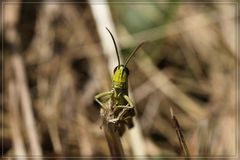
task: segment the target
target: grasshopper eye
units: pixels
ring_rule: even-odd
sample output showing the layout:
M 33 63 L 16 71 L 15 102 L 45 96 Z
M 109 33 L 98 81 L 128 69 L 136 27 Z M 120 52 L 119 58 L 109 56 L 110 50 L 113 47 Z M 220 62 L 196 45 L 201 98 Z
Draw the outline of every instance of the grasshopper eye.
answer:
M 115 67 L 113 73 L 115 73 L 118 67 L 119 66 Z
M 123 69 L 126 71 L 127 75 L 129 75 L 129 69 L 127 68 Z

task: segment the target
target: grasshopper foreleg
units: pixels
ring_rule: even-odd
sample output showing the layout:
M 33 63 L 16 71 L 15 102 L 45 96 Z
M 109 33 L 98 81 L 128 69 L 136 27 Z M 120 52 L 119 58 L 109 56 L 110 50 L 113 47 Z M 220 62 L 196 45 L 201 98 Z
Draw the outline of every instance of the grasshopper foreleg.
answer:
M 107 109 L 106 105 L 101 102 L 100 99 L 104 97 L 108 98 L 109 99 L 111 97 L 112 93 L 111 91 L 107 91 L 109 92 L 104 92 L 99 94 L 95 96 L 95 99 L 102 108 L 106 110 Z

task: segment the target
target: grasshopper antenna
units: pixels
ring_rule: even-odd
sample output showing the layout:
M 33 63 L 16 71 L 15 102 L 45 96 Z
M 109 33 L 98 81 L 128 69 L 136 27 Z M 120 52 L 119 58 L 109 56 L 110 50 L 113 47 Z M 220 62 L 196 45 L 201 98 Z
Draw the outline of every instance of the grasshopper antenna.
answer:
M 124 65 L 126 67 L 128 63 L 133 56 L 141 46 L 145 43 L 147 42 L 143 42 L 139 44 L 130 55 L 126 61 Z
M 108 28 L 106 27 L 105 27 L 111 36 L 114 43 L 115 48 L 117 56 L 118 62 L 118 66 L 120 66 L 120 59 L 117 47 L 115 40 L 112 34 Z

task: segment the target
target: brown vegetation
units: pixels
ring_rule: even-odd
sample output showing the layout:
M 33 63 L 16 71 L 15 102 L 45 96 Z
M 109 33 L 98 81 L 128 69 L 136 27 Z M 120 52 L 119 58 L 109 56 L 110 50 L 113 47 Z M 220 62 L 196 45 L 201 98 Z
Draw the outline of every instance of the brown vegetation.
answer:
M 129 62 L 131 95 L 136 103 L 137 115 L 134 128 L 123 135 L 122 141 L 125 155 L 130 156 L 150 156 L 154 157 L 177 156 L 182 156 L 177 136 L 173 127 L 169 110 L 172 106 L 182 129 L 191 156 L 209 157 L 214 156 L 232 156 L 236 155 L 237 127 L 237 69 L 238 65 L 237 42 L 237 18 L 236 3 L 125 3 L 97 3 L 80 3 L 2 3 L 3 25 L 0 32 L 3 37 L 3 55 L 1 59 L 3 74 L 1 93 L 3 97 L 1 111 L 2 117 L 1 122 L 2 156 L 38 156 L 37 158 L 54 156 L 63 157 L 79 157 L 90 156 L 96 157 L 109 156 L 109 149 L 103 132 L 100 128 L 101 122 L 99 114 L 99 107 L 94 101 L 94 96 L 98 93 L 110 90 L 112 70 L 117 64 L 117 59 L 112 41 L 104 26 L 111 28 L 121 50 L 123 60 L 141 41 L 149 41 L 137 55 Z M 106 6 L 105 10 L 110 12 L 101 12 L 101 6 Z

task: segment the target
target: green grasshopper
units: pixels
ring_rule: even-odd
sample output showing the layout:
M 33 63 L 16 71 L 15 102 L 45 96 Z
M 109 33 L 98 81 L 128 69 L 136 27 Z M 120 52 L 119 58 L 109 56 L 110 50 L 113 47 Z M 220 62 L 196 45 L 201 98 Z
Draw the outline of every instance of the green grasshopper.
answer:
M 117 56 L 118 62 L 118 66 L 116 66 L 113 72 L 112 83 L 112 87 L 111 91 L 101 93 L 95 96 L 95 100 L 100 104 L 101 108 L 101 112 L 100 112 L 102 117 L 106 117 L 103 119 L 109 123 L 114 123 L 116 127 L 116 129 L 119 133 L 121 135 L 124 133 L 126 124 L 129 128 L 133 128 L 133 123 L 132 118 L 136 115 L 135 106 L 133 101 L 128 95 L 128 81 L 129 71 L 127 67 L 128 62 L 129 62 L 132 57 L 141 46 L 142 46 L 144 42 L 137 46 L 127 59 L 124 65 L 120 64 L 120 60 L 118 51 L 116 43 L 114 38 L 112 34 L 108 28 L 106 27 L 107 30 L 111 36 L 114 44 Z

